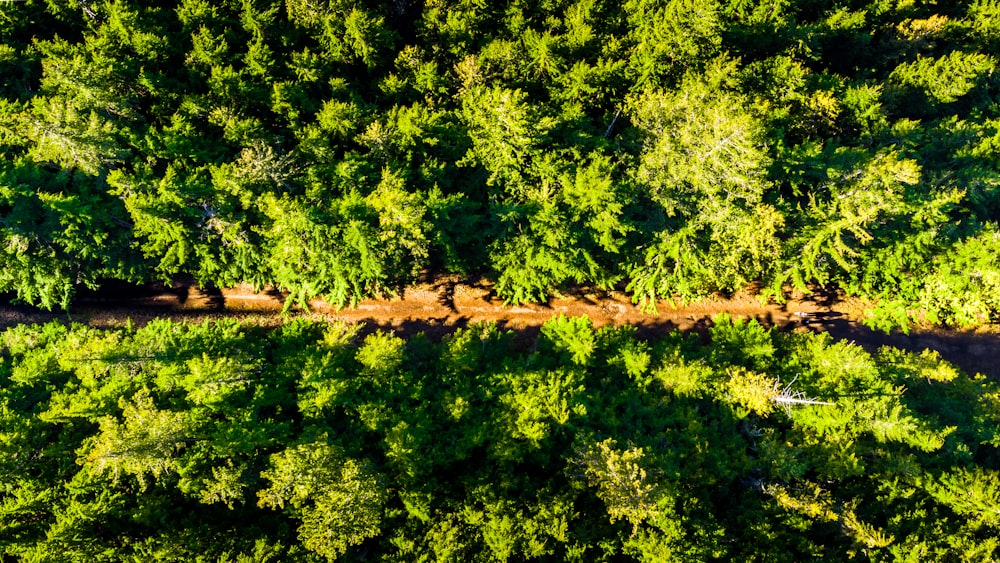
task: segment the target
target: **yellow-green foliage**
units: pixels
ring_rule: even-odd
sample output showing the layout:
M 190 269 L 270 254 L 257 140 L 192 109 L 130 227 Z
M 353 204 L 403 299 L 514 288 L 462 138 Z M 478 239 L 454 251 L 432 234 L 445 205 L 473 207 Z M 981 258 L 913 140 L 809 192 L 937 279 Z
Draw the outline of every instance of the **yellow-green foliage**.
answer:
M 546 324 L 535 341 L 520 347 L 494 325 L 472 325 L 436 343 L 420 335 L 406 339 L 378 331 L 361 338 L 358 328 L 296 319 L 269 331 L 229 321 L 196 325 L 159 321 L 144 326 L 101 330 L 56 324 L 18 327 L 0 333 L 0 527 L 0 554 L 17 559 L 144 560 L 151 557 L 268 560 L 375 558 L 390 561 L 430 559 L 695 560 L 803 560 L 820 551 L 835 560 L 912 559 L 922 553 L 940 560 L 998 557 L 1000 526 L 998 475 L 992 464 L 1000 425 L 999 388 L 983 377 L 970 377 L 930 353 L 915 355 L 885 347 L 875 356 L 823 334 L 771 332 L 752 322 L 718 318 L 708 343 L 674 334 L 645 343 L 623 327 L 593 330 L 588 319 L 558 318 Z

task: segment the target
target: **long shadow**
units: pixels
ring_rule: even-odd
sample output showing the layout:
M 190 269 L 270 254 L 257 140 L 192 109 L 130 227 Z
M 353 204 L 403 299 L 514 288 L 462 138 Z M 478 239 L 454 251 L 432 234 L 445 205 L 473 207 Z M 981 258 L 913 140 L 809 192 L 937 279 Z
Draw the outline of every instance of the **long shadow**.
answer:
M 761 325 L 781 331 L 790 331 L 802 326 L 817 332 L 827 332 L 836 340 L 852 341 L 872 354 L 885 345 L 916 353 L 929 349 L 937 351 L 941 357 L 969 374 L 979 373 L 996 380 L 1000 380 L 1000 335 L 957 333 L 886 334 L 848 320 L 837 313 L 821 313 L 807 320 L 779 324 L 769 315 L 760 315 L 756 319 Z M 369 334 L 378 330 L 391 331 L 405 339 L 420 333 L 437 342 L 458 328 L 467 328 L 470 324 L 467 316 L 456 319 L 445 317 L 393 322 L 365 318 L 361 334 Z M 635 325 L 637 337 L 646 341 L 661 338 L 680 328 L 672 321 L 650 321 Z M 519 346 L 532 347 L 541 331 L 539 326 L 523 326 L 499 320 L 498 328 L 513 333 L 514 343 Z M 684 328 L 684 332 L 697 334 L 703 343 L 710 343 L 710 329 L 714 322 L 708 317 L 695 319 L 694 325 Z
M 190 281 L 177 280 L 168 287 L 162 284 L 135 285 L 110 282 L 97 291 L 82 289 L 68 312 L 54 312 L 12 302 L 13 295 L 0 302 L 0 329 L 22 324 L 54 321 L 65 322 L 82 322 L 96 326 L 121 325 L 127 318 L 140 326 L 154 319 L 163 318 L 194 321 L 217 318 L 247 318 L 259 323 L 261 310 L 228 309 L 222 291 L 212 288 L 200 290 L 207 300 L 207 308 L 183 308 L 197 290 Z M 769 312 L 755 318 L 761 325 L 787 332 L 802 327 L 819 332 L 827 332 L 837 340 L 853 341 L 870 352 L 876 352 L 881 346 L 890 346 L 916 353 L 929 349 L 937 351 L 943 358 L 970 374 L 979 373 L 1000 381 L 1000 335 L 938 330 L 910 334 L 878 332 L 834 312 L 813 312 L 796 316 L 790 321 L 773 318 Z M 421 333 L 436 341 L 460 328 L 469 327 L 469 318 L 453 314 L 436 318 L 394 320 L 370 318 L 363 320 L 362 334 L 380 330 L 393 331 L 404 338 Z M 657 339 L 679 329 L 698 335 L 703 342 L 709 342 L 710 317 L 702 317 L 678 325 L 677 321 L 651 320 L 636 324 L 637 337 L 644 339 Z M 499 320 L 499 329 L 512 332 L 517 345 L 533 346 L 540 330 L 539 326 L 524 326 L 523 322 Z M 442 285 L 444 303 L 455 314 L 453 291 L 458 282 Z M 269 310 L 263 314 L 273 317 L 274 325 L 283 319 Z M 832 297 L 828 295 L 818 297 L 818 305 Z M 277 292 L 269 297 L 280 301 L 281 294 Z
M 168 285 L 161 282 L 155 282 L 147 284 L 136 284 L 115 280 L 101 280 L 98 288 L 94 289 L 83 287 L 78 288 L 70 309 L 97 307 L 114 307 L 139 304 L 156 308 L 167 308 L 186 303 L 194 286 L 194 279 L 179 278 Z
M 205 296 L 206 300 L 205 306 L 208 310 L 215 311 L 225 311 L 225 298 L 219 288 L 213 286 L 209 286 L 201 289 L 202 294 Z
M 599 289 L 595 287 L 581 285 L 579 286 L 571 286 L 559 289 L 558 293 L 583 303 L 590 305 L 600 305 L 602 297 L 606 297 L 608 292 Z
M 449 279 L 432 286 L 434 290 L 438 292 L 439 296 L 437 300 L 437 303 L 445 307 L 453 313 L 457 313 L 458 311 L 455 302 L 455 292 L 458 281 Z
M 57 321 L 65 319 L 67 317 L 66 313 L 52 312 L 44 311 L 32 306 L 15 303 L 13 297 L 4 296 L 0 301 L 0 330 L 10 328 L 23 324 L 43 324 L 52 321 Z
M 888 334 L 871 329 L 861 324 L 841 318 L 831 318 L 826 320 L 814 322 L 808 325 L 811 329 L 828 332 L 834 339 L 852 341 L 871 353 L 883 346 L 890 346 L 919 354 L 928 349 L 937 351 L 941 357 L 970 374 L 980 373 L 995 380 L 1000 380 L 1000 335 L 981 334 L 957 332 L 950 333 L 936 332 L 905 334 L 898 332 Z
M 441 318 L 411 319 L 399 321 L 390 321 L 367 318 L 358 322 L 361 326 L 359 336 L 363 337 L 376 332 L 391 332 L 405 339 L 421 334 L 434 341 L 440 341 L 442 338 L 460 328 L 465 328 L 469 325 L 467 317 L 462 317 L 457 320 L 449 317 L 439 317 Z

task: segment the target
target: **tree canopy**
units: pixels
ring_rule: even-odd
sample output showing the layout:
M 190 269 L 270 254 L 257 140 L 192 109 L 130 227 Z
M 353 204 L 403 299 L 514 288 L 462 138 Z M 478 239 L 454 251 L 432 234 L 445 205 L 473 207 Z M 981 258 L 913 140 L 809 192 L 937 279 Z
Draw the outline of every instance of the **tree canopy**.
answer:
M 831 285 L 878 302 L 870 321 L 878 327 L 904 327 L 914 319 L 965 327 L 997 321 L 999 189 L 996 2 L 985 0 L 940 3 L 903 1 L 561 0 L 533 3 L 444 0 L 377 2 L 334 0 L 186 0 L 154 6 L 132 0 L 89 2 L 27 0 L 0 4 L 0 290 L 45 307 L 68 306 L 77 287 L 112 279 L 141 282 L 187 274 L 207 285 L 271 285 L 290 292 L 290 304 L 322 297 L 339 306 L 394 292 L 424 273 L 484 275 L 507 303 L 537 302 L 574 283 L 626 289 L 640 304 L 738 290 L 757 281 L 779 300 L 789 286 Z
M 823 334 L 774 332 L 751 322 L 722 316 L 710 327 L 709 341 L 676 332 L 645 341 L 630 326 L 595 329 L 587 318 L 555 318 L 528 342 L 494 325 L 472 325 L 437 341 L 299 319 L 270 330 L 229 320 L 198 325 L 156 320 L 141 328 L 96 329 L 58 324 L 16 326 L 0 335 L 0 555 L 23 561 L 412 561 L 416 560 L 671 561 L 872 561 L 985 561 L 1000 556 L 1000 475 L 1000 386 L 979 376 L 968 376 L 930 352 L 917 355 L 885 347 L 873 353 Z

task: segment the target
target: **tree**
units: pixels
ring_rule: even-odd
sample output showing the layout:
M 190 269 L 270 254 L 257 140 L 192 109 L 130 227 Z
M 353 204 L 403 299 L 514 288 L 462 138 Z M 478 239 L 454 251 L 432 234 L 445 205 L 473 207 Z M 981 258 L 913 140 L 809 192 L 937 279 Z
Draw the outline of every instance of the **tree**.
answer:
M 630 286 L 636 300 L 652 306 L 656 299 L 677 294 L 686 299 L 716 289 L 732 291 L 755 279 L 766 278 L 773 266 L 770 259 L 778 249 L 783 217 L 763 199 L 768 188 L 767 169 L 770 164 L 762 122 L 752 113 L 741 109 L 749 104 L 737 94 L 729 92 L 733 61 L 715 62 L 704 79 L 689 74 L 676 93 L 648 91 L 631 99 L 630 108 L 641 134 L 642 150 L 635 180 L 656 207 L 644 229 L 647 234 L 629 267 Z
M 300 519 L 299 536 L 307 548 L 331 561 L 368 538 L 378 535 L 381 530 L 382 515 L 388 496 L 380 477 L 370 462 L 346 458 L 337 446 L 321 441 L 292 447 L 271 457 L 270 468 L 261 474 L 271 485 L 258 493 L 260 506 L 281 509 L 288 505 L 290 511 Z
M 269 264 L 272 278 L 277 285 L 292 292 L 288 304 L 306 305 L 310 298 L 322 296 L 336 306 L 356 303 L 364 298 L 389 293 L 413 276 L 426 264 L 429 244 L 426 232 L 429 228 L 424 217 L 425 211 L 417 196 L 403 192 L 399 178 L 389 173 L 367 199 L 355 190 L 321 207 L 312 207 L 299 198 L 267 198 L 265 210 L 272 223 L 265 235 L 271 249 Z
M 526 174 L 531 168 L 533 160 L 538 157 L 547 132 L 553 125 L 553 121 L 540 115 L 527 103 L 527 94 L 520 90 L 513 90 L 500 87 L 478 87 L 465 92 L 462 97 L 462 109 L 461 116 L 472 142 L 472 147 L 465 159 L 473 163 L 481 165 L 489 174 L 488 184 L 500 193 L 494 192 L 493 199 L 505 192 L 519 197 L 528 188 Z
M 670 512 L 668 492 L 655 483 L 641 462 L 644 456 L 643 448 L 630 447 L 624 450 L 616 448 L 616 441 L 610 438 L 599 443 L 578 447 L 571 464 L 582 472 L 581 476 L 589 486 L 597 488 L 596 494 L 605 504 L 611 523 L 624 518 L 636 529 L 644 522 L 658 519 Z M 575 473 L 574 469 L 570 467 L 569 472 Z
M 642 88 L 657 88 L 665 85 L 668 81 L 692 67 L 696 68 L 716 55 L 721 45 L 719 3 L 713 0 L 631 0 L 624 4 L 624 10 L 629 20 L 630 38 L 634 45 L 630 54 L 630 69 L 635 76 L 635 83 Z
M 507 195 L 508 204 L 495 206 L 500 234 L 490 253 L 492 267 L 497 273 L 497 293 L 511 303 L 544 300 L 552 290 L 570 281 L 592 283 L 604 288 L 610 288 L 620 277 L 614 262 L 626 242 L 626 235 L 632 230 L 620 200 L 626 187 L 615 180 L 616 170 L 609 159 L 601 156 L 563 168 L 556 158 L 546 156 L 541 158 L 529 175 L 538 183 L 521 195 Z
M 51 172 L 24 158 L 19 158 L 0 169 L 0 240 L 4 241 L 0 253 L 6 265 L 0 272 L 0 288 L 6 291 L 16 291 L 21 300 L 50 309 L 56 306 L 68 307 L 77 285 L 82 283 L 94 287 L 100 278 L 135 280 L 142 272 L 141 266 L 130 251 L 128 243 L 129 225 L 120 206 L 100 190 L 100 183 L 80 172 L 74 171 Z
M 914 62 L 900 64 L 890 75 L 891 82 L 921 91 L 932 104 L 946 104 L 955 102 L 978 87 L 982 87 L 986 76 L 996 68 L 996 59 L 981 53 L 965 53 L 961 51 L 955 51 L 937 59 L 918 57 Z
M 154 480 L 177 470 L 177 454 L 186 446 L 198 440 L 194 434 L 196 425 L 187 412 L 156 409 L 149 389 L 143 388 L 129 400 L 122 398 L 119 403 L 124 421 L 120 422 L 114 417 L 106 416 L 100 419 L 100 434 L 91 441 L 78 462 L 86 465 L 98 473 L 108 473 L 114 481 L 118 481 L 123 474 L 135 477 L 142 488 L 148 487 L 147 476 L 152 476 Z
M 799 289 L 805 288 L 808 280 L 824 284 L 841 277 L 840 272 L 848 272 L 857 268 L 861 255 L 859 249 L 874 240 L 870 230 L 898 215 L 913 211 L 906 201 L 907 188 L 921 181 L 921 169 L 915 161 L 901 158 L 897 153 L 886 152 L 869 159 L 864 155 L 844 150 L 845 156 L 861 157 L 861 161 L 838 173 L 825 185 L 819 187 L 812 197 L 809 222 L 792 241 L 796 259 L 782 277 L 775 278 L 776 284 L 790 278 Z

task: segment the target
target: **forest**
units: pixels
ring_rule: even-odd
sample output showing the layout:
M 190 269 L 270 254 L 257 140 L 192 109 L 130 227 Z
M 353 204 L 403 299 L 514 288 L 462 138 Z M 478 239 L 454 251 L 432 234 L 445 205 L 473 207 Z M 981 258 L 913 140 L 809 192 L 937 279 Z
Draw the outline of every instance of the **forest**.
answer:
M 1000 384 L 962 373 L 930 352 L 914 355 L 886 347 L 874 353 L 809 331 L 780 332 L 721 315 L 710 329 L 710 341 L 677 332 L 644 341 L 631 326 L 594 329 L 587 317 L 555 317 L 533 335 L 505 331 L 492 324 L 473 325 L 438 340 L 298 318 L 272 329 L 226 320 L 198 324 L 159 320 L 146 325 L 99 329 L 62 323 L 24 324 L 0 332 L 0 560 L 69 562 L 168 561 L 240 562 L 405 561 L 713 561 L 778 562 L 822 561 L 981 562 L 1000 558 Z
M 189 275 L 205 286 L 270 286 L 288 292 L 290 306 L 319 296 L 340 307 L 396 292 L 421 275 L 482 275 L 507 303 L 541 302 L 568 286 L 617 288 L 649 308 L 665 298 L 686 301 L 756 285 L 764 298 L 783 299 L 789 288 L 834 287 L 872 301 L 869 324 L 889 330 L 916 322 L 962 327 L 996 322 L 1000 316 L 1000 116 L 996 104 L 1000 11 L 998 0 L 560 0 L 489 2 L 478 0 L 189 0 L 153 4 L 131 0 L 25 0 L 0 4 L 0 291 L 44 308 L 69 307 L 76 290 L 114 280 L 143 283 Z
M 422 278 L 483 279 L 507 305 L 538 303 L 581 287 L 620 292 L 646 308 L 752 289 L 780 304 L 792 293 L 832 289 L 871 303 L 866 323 L 887 331 L 911 326 L 978 327 L 1000 323 L 1000 0 L 177 0 L 0 0 L 0 299 L 67 311 L 83 289 L 193 279 L 202 287 L 276 288 L 290 310 L 319 297 L 339 308 L 398 294 Z M 288 315 L 274 326 L 224 319 L 195 323 L 166 319 L 101 327 L 63 322 L 14 324 L 0 331 L 0 562 L 528 561 L 979 562 L 1000 560 L 1000 383 L 955 368 L 936 353 L 869 348 L 806 330 L 778 330 L 721 314 L 700 333 L 640 336 L 634 326 L 597 327 L 586 317 L 558 316 L 533 331 L 475 322 L 439 338 Z

